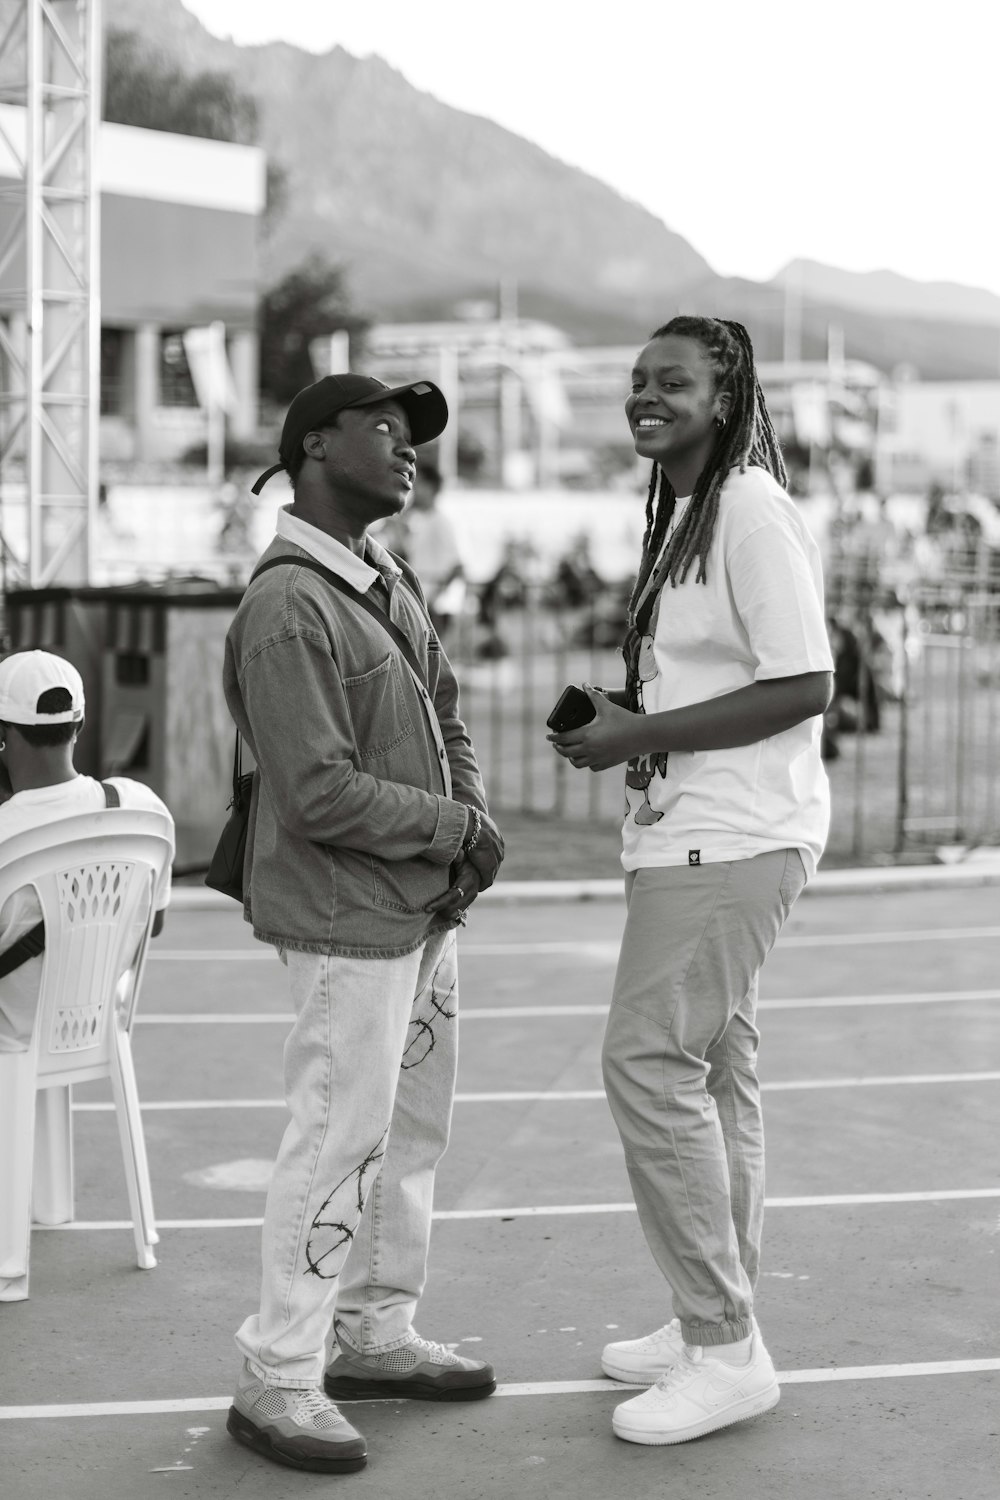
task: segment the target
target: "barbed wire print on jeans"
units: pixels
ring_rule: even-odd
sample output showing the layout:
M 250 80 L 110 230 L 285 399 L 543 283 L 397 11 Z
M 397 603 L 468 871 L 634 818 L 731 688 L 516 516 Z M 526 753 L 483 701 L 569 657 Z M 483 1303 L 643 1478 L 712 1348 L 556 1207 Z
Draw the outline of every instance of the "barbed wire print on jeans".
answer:
M 389 1130 L 387 1126 L 380 1139 L 362 1162 L 342 1179 L 323 1202 L 313 1219 L 305 1252 L 307 1265 L 304 1274 L 333 1280 L 342 1268 L 344 1257 L 337 1253 L 352 1242 L 361 1219 L 367 1194 L 366 1177 L 369 1172 L 374 1172 L 383 1159 Z M 330 1266 L 330 1257 L 336 1257 L 335 1264 Z
M 457 1014 L 457 1008 L 447 1009 L 457 992 L 457 974 L 453 946 L 449 945 L 424 986 L 415 999 L 414 1010 L 418 1009 L 425 996 L 429 994 L 429 1009 L 426 1015 L 415 1015 L 410 1024 L 408 1041 L 402 1055 L 401 1070 L 409 1070 L 419 1065 L 430 1055 L 436 1044 L 435 1025 L 441 1022 L 453 1021 Z M 439 975 L 447 962 L 451 966 L 450 982 L 446 991 L 439 993 L 438 988 Z

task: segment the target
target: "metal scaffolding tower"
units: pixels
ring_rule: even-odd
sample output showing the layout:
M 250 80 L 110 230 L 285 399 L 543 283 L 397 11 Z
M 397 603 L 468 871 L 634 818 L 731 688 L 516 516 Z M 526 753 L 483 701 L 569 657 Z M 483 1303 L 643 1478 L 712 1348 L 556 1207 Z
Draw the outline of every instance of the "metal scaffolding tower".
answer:
M 0 150 L 7 159 L 0 184 L 0 492 L 15 490 L 23 480 L 27 523 L 16 560 L 28 586 L 87 583 L 90 575 L 90 534 L 97 493 L 99 393 L 99 193 L 95 170 L 100 112 L 101 0 L 0 0 Z M 7 534 L 8 501 L 5 495 L 0 523 Z

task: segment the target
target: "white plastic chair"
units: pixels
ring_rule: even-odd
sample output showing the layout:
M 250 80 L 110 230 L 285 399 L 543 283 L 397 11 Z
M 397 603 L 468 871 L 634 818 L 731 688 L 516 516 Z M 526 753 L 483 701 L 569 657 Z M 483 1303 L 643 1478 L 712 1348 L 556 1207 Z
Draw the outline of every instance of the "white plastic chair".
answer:
M 155 1265 L 153 1247 L 158 1241 L 130 1042 L 131 1031 L 154 913 L 154 896 L 172 847 L 169 820 L 159 812 L 112 808 L 64 818 L 0 843 L 0 908 L 19 887 L 34 886 L 42 909 L 46 933 L 38 1007 L 31 1044 L 25 1052 L 0 1052 L 0 1302 L 27 1299 L 31 1221 L 49 1225 L 70 1222 L 74 1214 L 72 1123 L 72 1084 L 110 1076 L 124 1160 L 138 1265 L 147 1270 Z

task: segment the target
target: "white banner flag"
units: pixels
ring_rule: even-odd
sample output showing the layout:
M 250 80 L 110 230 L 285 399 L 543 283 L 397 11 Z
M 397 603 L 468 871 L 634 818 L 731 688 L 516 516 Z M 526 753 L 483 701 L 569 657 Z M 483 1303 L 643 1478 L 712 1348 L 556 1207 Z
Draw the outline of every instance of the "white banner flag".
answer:
M 207 326 L 188 328 L 182 336 L 185 353 L 199 404 L 204 410 L 221 409 L 232 415 L 238 408 L 237 392 L 225 350 L 225 325 L 219 321 Z

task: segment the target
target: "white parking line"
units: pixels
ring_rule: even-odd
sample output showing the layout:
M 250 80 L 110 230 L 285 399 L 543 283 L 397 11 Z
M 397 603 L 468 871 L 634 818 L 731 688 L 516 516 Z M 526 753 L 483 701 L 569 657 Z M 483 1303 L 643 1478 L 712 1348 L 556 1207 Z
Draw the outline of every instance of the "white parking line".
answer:
M 936 992 L 912 992 L 850 996 L 793 997 L 761 1000 L 757 1010 L 783 1010 L 993 1002 L 1000 1001 L 1000 989 Z M 608 1004 L 554 1005 L 464 1008 L 460 1013 L 462 1021 L 489 1020 L 596 1017 L 608 1015 Z M 260 1024 L 291 1024 L 292 1018 L 289 1013 L 140 1013 L 136 1022 L 148 1025 Z
M 607 1016 L 609 1009 L 607 1002 L 598 1004 L 521 1006 L 503 1007 L 460 1007 L 460 1017 L 463 1022 L 470 1019 L 477 1020 L 556 1018 L 590 1016 Z
M 267 1099 L 184 1100 L 164 1101 L 141 1101 L 140 1107 L 143 1112 L 180 1111 L 257 1109 L 266 1110 L 287 1108 L 286 1101 L 280 1098 Z M 72 1113 L 112 1113 L 116 1107 L 112 1101 L 72 1102 Z
M 875 1193 L 766 1198 L 765 1206 L 772 1209 L 859 1206 L 875 1206 L 889 1204 L 1000 1199 L 1000 1186 L 977 1189 L 956 1189 L 893 1193 Z M 561 1205 L 502 1207 L 475 1209 L 435 1210 L 432 1217 L 438 1222 L 550 1217 L 564 1217 L 630 1213 L 636 1212 L 634 1203 L 605 1203 Z M 157 1219 L 157 1230 L 187 1230 L 254 1228 L 262 1226 L 262 1217 L 204 1219 Z M 76 1232 L 132 1230 L 131 1220 L 105 1221 L 74 1220 L 63 1224 L 53 1225 L 33 1224 L 35 1232 Z
M 849 946 L 873 944 L 895 944 L 916 942 L 957 941 L 1000 938 L 1000 926 L 984 926 L 960 929 L 937 929 L 850 933 L 810 934 L 779 936 L 776 948 L 803 948 Z
M 462 1021 L 484 1019 L 531 1019 L 551 1017 L 605 1016 L 610 1008 L 605 1004 L 590 1005 L 499 1007 L 461 1009 Z M 144 1014 L 139 1012 L 136 1022 L 156 1025 L 215 1024 L 291 1024 L 293 1018 L 290 1013 L 210 1013 L 196 1014 L 178 1013 L 174 1014 L 152 1013 Z
M 232 1403 L 232 1395 L 211 1397 L 122 1402 L 103 1402 L 0 1407 L 0 1420 L 9 1421 L 121 1416 L 139 1416 L 227 1410 Z M 777 1372 L 781 1385 L 861 1381 L 922 1377 L 939 1377 L 1000 1371 L 1000 1359 L 978 1359 L 853 1367 L 808 1369 Z M 606 1379 L 586 1380 L 512 1383 L 498 1385 L 495 1395 L 504 1397 L 614 1393 L 639 1387 Z
M 944 1084 L 969 1084 L 1000 1081 L 1000 1070 L 978 1072 L 864 1076 L 838 1078 L 766 1082 L 761 1085 L 762 1092 L 790 1092 L 872 1087 L 913 1086 Z M 455 1104 L 550 1102 L 554 1103 L 603 1101 L 606 1096 L 603 1089 L 584 1090 L 498 1091 L 455 1094 Z M 249 1109 L 281 1109 L 286 1107 L 284 1099 L 175 1100 L 143 1102 L 140 1107 L 144 1112 Z M 92 1113 L 112 1112 L 116 1106 L 109 1101 L 73 1103 L 73 1112 Z
M 864 1006 L 888 1006 L 993 1002 L 1000 1000 L 1000 989 L 936 992 L 909 992 L 847 996 L 797 997 L 760 1000 L 758 1004 L 758 1010 L 778 1010 L 840 1008 Z
M 832 1207 L 1000 1198 L 1000 1186 L 984 1189 L 925 1191 L 908 1193 L 823 1195 L 766 1198 L 765 1205 L 768 1209 Z M 443 1221 L 473 1219 L 587 1215 L 605 1213 L 627 1213 L 636 1211 L 633 1203 L 595 1205 L 561 1205 L 540 1207 L 452 1210 L 435 1211 L 434 1218 Z M 131 1227 L 131 1221 L 125 1221 L 124 1227 Z
M 265 944 L 253 949 L 171 950 L 150 946 L 147 955 L 147 962 L 240 962 L 277 961 L 277 951 Z
M 140 1012 L 136 1017 L 136 1025 L 279 1025 L 290 1026 L 294 1017 L 289 1013 L 244 1013 L 240 1014 L 218 1013 L 170 1014 L 144 1013 Z
M 223 1230 L 261 1227 L 264 1220 L 260 1217 L 170 1220 L 156 1218 L 156 1230 Z M 32 1223 L 32 1232 L 82 1232 L 132 1229 L 132 1220 L 110 1221 L 95 1221 L 73 1220 L 62 1224 L 52 1225 Z
M 779 937 L 776 946 L 780 948 L 804 948 L 994 939 L 1000 937 L 1000 925 L 954 929 L 915 929 L 898 931 L 787 935 Z M 459 950 L 464 957 L 574 956 L 610 963 L 618 961 L 619 940 L 595 941 L 556 941 L 489 943 L 463 943 Z M 263 946 L 258 949 L 191 950 L 150 948 L 148 958 L 151 962 L 253 962 L 274 960 L 277 956 L 271 947 Z
M 910 1075 L 875 1075 L 820 1079 L 765 1082 L 761 1086 L 762 1091 L 805 1091 L 870 1087 L 919 1086 L 949 1083 L 964 1084 L 1000 1081 L 1000 1070 L 954 1073 L 930 1073 Z
M 973 939 L 992 939 L 1000 937 L 1000 926 L 982 926 L 972 928 L 918 929 L 866 932 L 818 933 L 779 936 L 775 948 L 810 948 L 941 941 L 965 941 Z M 617 961 L 620 943 L 611 940 L 592 942 L 551 941 L 475 944 L 461 944 L 460 951 L 461 956 L 484 957 L 566 955 Z

